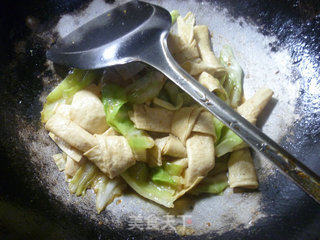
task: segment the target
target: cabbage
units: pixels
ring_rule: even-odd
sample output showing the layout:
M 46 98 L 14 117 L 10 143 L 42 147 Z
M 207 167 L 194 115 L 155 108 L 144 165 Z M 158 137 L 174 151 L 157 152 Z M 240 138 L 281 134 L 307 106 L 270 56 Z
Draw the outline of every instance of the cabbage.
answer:
M 163 162 L 162 166 L 160 167 L 152 168 L 151 171 L 151 180 L 155 183 L 169 185 L 174 188 L 181 186 L 183 181 L 181 176 L 185 167 L 181 160 L 175 160 L 177 161 L 167 162 Z
M 181 176 L 182 172 L 183 172 L 184 168 L 183 166 L 178 164 L 174 162 L 165 162 L 163 165 L 164 170 L 171 175 L 176 176 Z
M 179 87 L 173 83 L 171 82 L 167 82 L 164 86 L 165 91 L 168 93 L 169 98 L 171 102 L 175 107 L 175 110 L 180 109 L 183 103 L 183 93 Z
M 167 100 L 164 100 L 160 98 L 154 98 L 153 101 L 154 104 L 164 108 L 172 111 L 177 110 L 181 108 L 183 104 L 183 94 L 179 88 L 173 83 L 172 82 L 168 82 L 164 85 L 164 88 L 165 94 L 162 90 L 161 92 L 162 94 L 162 98 L 164 98 Z
M 96 208 L 99 214 L 103 209 L 104 210 L 106 206 L 112 202 L 115 197 L 121 195 L 122 191 L 126 186 L 124 182 L 120 178 L 110 179 L 108 177 L 101 173 L 99 169 L 93 164 L 89 162 L 85 162 L 78 170 L 71 180 L 69 184 L 69 189 L 71 193 L 75 193 L 78 196 L 82 195 L 83 197 L 85 194 L 87 189 L 93 188 L 96 195 Z
M 228 75 L 225 80 L 224 83 L 224 87 L 229 97 L 231 107 L 235 108 L 239 105 L 240 105 L 242 98 L 242 83 L 244 75 L 243 71 L 241 67 L 236 60 L 232 50 L 230 46 L 224 46 L 221 51 L 220 54 L 220 61 L 225 68 L 226 68 Z
M 229 152 L 231 152 L 237 149 L 239 149 L 238 146 L 243 144 L 243 140 L 236 134 L 230 129 L 228 129 L 225 125 L 225 133 L 220 140 L 215 149 L 216 151 L 215 153 L 217 157 L 223 156 L 225 154 Z
M 221 173 L 210 178 L 209 176 L 202 180 L 203 181 L 189 192 L 189 193 L 193 195 L 198 195 L 202 193 L 219 194 L 223 192 L 228 186 L 228 179 L 226 173 Z
M 146 198 L 156 202 L 167 207 L 173 207 L 173 203 L 179 196 L 179 194 L 183 194 L 184 189 L 182 189 L 182 179 L 180 176 L 185 167 L 179 164 L 177 159 L 177 163 L 173 162 L 168 163 L 164 163 L 161 167 L 154 168 L 150 168 L 147 164 L 142 162 L 138 162 L 133 166 L 127 170 L 123 173 L 121 175 L 128 185 L 132 187 L 137 193 Z
M 127 95 L 128 102 L 135 104 L 141 104 L 151 100 L 158 95 L 163 86 L 164 82 L 164 75 L 161 73 L 157 71 L 151 71 L 146 73 L 143 77 L 137 80 L 128 86 L 127 86 L 125 91 Z
M 215 155 L 218 157 L 225 155 L 227 153 L 246 147 L 247 145 L 241 138 L 230 129 L 221 122 L 221 121 L 214 117 L 214 123 L 216 135 L 215 148 Z
M 171 187 L 175 188 L 182 185 L 182 179 L 183 178 L 179 177 L 182 173 L 184 169 L 185 168 L 181 165 L 177 164 L 174 162 L 164 162 L 162 166 L 160 167 L 152 168 L 151 171 L 151 179 L 154 183 L 158 184 L 157 183 L 166 185 L 170 185 Z
M 148 137 L 143 131 L 135 128 L 134 123 L 130 119 L 128 113 L 127 99 L 126 94 L 124 89 L 117 85 L 113 84 L 106 84 L 102 89 L 102 100 L 104 107 L 106 115 L 106 120 L 108 124 L 121 134 L 126 137 L 131 148 L 135 151 L 140 151 L 144 149 L 153 147 L 154 143 L 152 138 Z
M 179 14 L 178 10 L 174 10 L 170 12 L 172 21 L 172 24 L 174 24 L 179 16 L 180 16 L 180 12 Z
M 223 128 L 225 125 L 215 117 L 213 117 L 214 126 L 215 128 L 216 138 L 215 143 L 218 143 L 221 137 L 222 132 Z
M 96 176 L 99 172 L 98 168 L 93 164 L 88 162 L 81 166 L 71 180 L 69 184 L 69 189 L 71 193 L 75 193 L 78 196 L 83 195 L 85 194 L 87 189 L 91 187 L 91 185 L 95 179 Z
M 208 176 L 212 176 L 211 177 L 221 173 L 229 171 L 228 170 L 228 162 L 230 155 L 231 154 L 225 154 L 225 155 L 216 159 L 214 168 L 208 173 Z
M 151 180 L 155 183 L 170 185 L 170 186 L 175 187 L 181 184 L 178 177 L 174 176 L 172 176 L 166 171 L 161 167 L 157 167 L 157 168 L 152 169 L 152 173 Z
M 134 189 L 137 193 L 146 198 L 156 202 L 167 207 L 173 207 L 173 203 L 175 199 L 175 190 L 170 187 L 170 186 L 157 183 L 153 182 L 150 178 L 151 172 L 147 165 L 141 162 L 137 162 L 136 164 L 123 173 L 121 175 L 128 185 Z M 141 177 L 141 173 L 143 173 L 142 175 Z
M 125 189 L 126 185 L 120 178 L 108 179 L 108 177 L 102 174 L 98 175 L 97 177 L 93 187 L 96 194 L 96 208 L 99 214 L 102 210 L 104 210 L 106 206 L 112 202 L 114 198 L 120 195 L 121 195 L 122 191 Z
M 230 46 L 224 46 L 220 53 L 220 61 L 226 69 L 228 74 L 223 76 L 223 78 L 219 80 L 223 85 L 229 97 L 231 107 L 235 108 L 241 103 L 242 97 L 242 83 L 244 74 L 242 68 L 238 63 L 235 58 L 232 50 Z M 245 146 L 242 139 L 231 130 L 226 127 L 222 122 L 215 118 L 214 119 L 215 129 L 217 138 L 215 143 L 216 145 L 216 156 L 222 156 L 227 153 L 235 150 L 242 146 Z

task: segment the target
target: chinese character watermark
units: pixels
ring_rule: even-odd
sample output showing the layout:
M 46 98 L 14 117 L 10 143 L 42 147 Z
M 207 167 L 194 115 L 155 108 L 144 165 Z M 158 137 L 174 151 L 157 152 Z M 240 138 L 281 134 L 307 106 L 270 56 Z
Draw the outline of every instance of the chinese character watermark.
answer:
M 150 230 L 155 229 L 159 229 L 161 226 L 161 219 L 155 215 L 153 214 L 152 214 L 148 216 L 147 215 L 146 220 L 147 224 L 146 229 Z
M 129 218 L 128 225 L 128 229 L 132 229 L 136 228 L 139 229 L 144 228 L 144 221 L 145 223 L 143 216 L 139 214 L 140 215 L 130 215 Z
M 158 216 L 154 214 L 143 216 L 140 214 L 136 215 L 131 215 L 129 216 L 128 225 L 128 229 L 137 229 L 144 230 L 142 229 L 151 230 L 155 230 L 159 229 L 163 230 L 166 229 L 170 229 L 175 230 L 175 226 L 181 225 L 184 227 L 188 227 L 192 225 L 192 216 L 190 215 L 179 215 L 177 216 L 168 214 L 163 216 Z

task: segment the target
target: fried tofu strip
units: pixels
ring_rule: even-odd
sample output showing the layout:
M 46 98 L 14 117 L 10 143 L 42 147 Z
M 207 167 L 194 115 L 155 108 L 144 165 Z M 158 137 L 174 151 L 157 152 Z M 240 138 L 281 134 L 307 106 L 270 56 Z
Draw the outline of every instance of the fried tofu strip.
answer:
M 71 105 L 70 105 L 63 103 L 57 103 L 53 111 L 55 115 L 55 113 L 59 114 L 68 119 L 70 119 Z
M 92 148 L 88 151 L 83 154 L 91 161 L 105 174 L 111 179 L 117 176 L 123 172 L 128 168 L 135 164 L 136 161 L 133 153 L 125 137 L 121 136 L 113 136 L 99 135 L 95 135 L 96 139 L 97 137 L 98 144 Z
M 161 166 L 162 164 L 162 156 L 165 155 L 178 158 L 183 158 L 187 156 L 186 149 L 179 139 L 176 137 L 170 134 L 169 136 L 163 138 L 159 138 L 155 140 L 155 144 L 154 147 L 148 150 L 149 156 L 149 164 L 152 166 Z
M 149 131 L 155 132 L 170 133 L 171 129 L 171 124 L 173 116 L 173 112 L 165 109 L 163 108 L 152 108 L 147 106 L 143 104 L 135 104 L 133 107 L 133 112 L 134 113 L 130 114 L 130 118 L 134 123 L 136 128 Z
M 185 182 L 186 186 L 191 186 L 199 177 L 202 178 L 206 176 L 208 172 L 214 168 L 215 164 L 214 141 L 213 137 L 209 135 L 197 133 L 192 133 L 192 135 L 188 138 L 186 142 L 186 146 L 188 158 L 188 167 L 185 172 Z
M 199 77 L 199 82 L 211 92 L 213 92 L 214 93 L 224 101 L 225 101 L 228 99 L 226 91 L 220 83 L 218 79 L 214 78 L 213 76 L 206 72 L 202 72 Z
M 192 131 L 195 132 L 211 135 L 215 141 L 216 138 L 215 129 L 213 121 L 213 116 L 210 112 L 206 111 L 202 111 L 199 115 L 193 128 Z
M 254 96 L 247 100 L 241 105 L 237 108 L 238 113 L 247 120 L 251 123 L 254 124 L 256 123 L 258 115 L 260 114 L 272 97 L 273 93 L 274 92 L 270 89 L 266 88 L 262 88 L 257 91 L 254 95 Z
M 250 152 L 248 148 L 243 149 L 232 152 L 230 158 L 228 162 L 229 182 L 231 188 L 240 187 L 254 189 L 258 187 L 257 177 L 253 161 L 251 157 Z M 273 94 L 272 90 L 266 88 L 262 88 L 255 93 L 254 96 L 249 99 L 237 108 L 238 113 L 241 115 L 253 124 L 255 124 L 258 116 L 262 111 L 270 100 Z M 246 146 L 245 142 L 238 147 L 240 148 Z
M 70 115 L 71 120 L 87 131 L 92 134 L 100 134 L 104 132 L 109 128 L 106 122 L 106 118 L 104 108 L 102 103 L 98 96 L 99 90 L 96 85 L 92 84 L 88 88 L 78 91 L 73 97 L 71 106 Z
M 183 107 L 174 113 L 172 121 L 171 129 L 171 133 L 179 138 L 181 142 L 185 145 L 186 141 L 190 134 L 201 111 L 202 111 L 202 108 L 196 107 Z
M 177 25 L 178 35 L 172 34 L 169 35 L 168 41 L 168 45 L 170 50 L 173 54 L 176 61 L 181 64 L 187 61 L 192 60 L 199 58 L 199 53 L 196 41 L 194 39 L 194 35 L 193 30 L 195 22 L 195 20 L 194 16 L 190 11 L 183 19 L 180 15 L 177 20 Z
M 232 152 L 230 158 L 228 162 L 228 169 L 229 173 L 228 177 L 229 181 L 229 184 L 231 188 L 240 187 L 246 188 L 255 189 L 258 187 L 258 182 L 256 173 L 249 149 L 245 148 L 246 149 L 243 149 Z
M 179 36 L 186 45 L 190 45 L 194 38 L 194 30 L 193 30 L 195 23 L 195 19 L 194 15 L 190 12 L 189 11 L 183 19 L 180 15 L 177 19 L 177 28 L 178 34 Z
M 220 76 L 225 73 L 225 69 L 221 64 L 214 54 L 211 47 L 211 44 L 209 31 L 207 26 L 204 25 L 194 26 L 194 37 L 197 42 L 199 51 L 200 51 L 201 58 L 205 64 L 206 63 L 208 67 L 214 69 L 215 74 L 213 75 L 216 76 Z
M 71 146 L 81 151 L 81 152 L 85 152 L 87 151 L 96 145 L 97 145 L 97 141 L 95 137 L 75 123 L 59 114 L 54 114 L 47 122 L 45 126 L 46 130 L 50 131 L 51 132 L 63 140 Z

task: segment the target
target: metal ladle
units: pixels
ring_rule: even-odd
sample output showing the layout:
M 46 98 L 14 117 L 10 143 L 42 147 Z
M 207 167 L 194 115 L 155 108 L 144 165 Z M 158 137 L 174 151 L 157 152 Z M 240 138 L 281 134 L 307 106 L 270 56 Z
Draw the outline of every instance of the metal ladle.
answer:
M 177 64 L 169 52 L 167 45 L 167 37 L 171 27 L 171 17 L 168 11 L 158 6 L 139 1 L 131 1 L 103 14 L 83 25 L 56 43 L 47 53 L 47 57 L 54 62 L 82 69 L 95 69 L 137 61 L 143 62 L 159 70 L 201 105 L 213 114 L 251 146 L 270 160 L 287 176 L 310 196 L 320 203 L 320 177 L 308 168 L 257 128 L 242 117 L 225 103 L 204 87 Z

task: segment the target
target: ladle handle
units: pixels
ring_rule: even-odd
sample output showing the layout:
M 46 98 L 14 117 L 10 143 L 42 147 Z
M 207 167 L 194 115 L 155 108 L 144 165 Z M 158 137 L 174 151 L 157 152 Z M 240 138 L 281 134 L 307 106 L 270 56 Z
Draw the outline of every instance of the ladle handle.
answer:
M 262 154 L 277 166 L 280 170 L 318 203 L 320 204 L 320 177 L 271 139 L 260 130 L 241 116 L 225 103 L 203 86 L 178 65 L 170 53 L 167 46 L 166 36 L 162 36 L 161 42 L 140 60 L 154 67 L 163 73 L 177 85 L 192 97 L 197 102 L 213 114 L 227 126 L 230 128 L 253 148 Z

